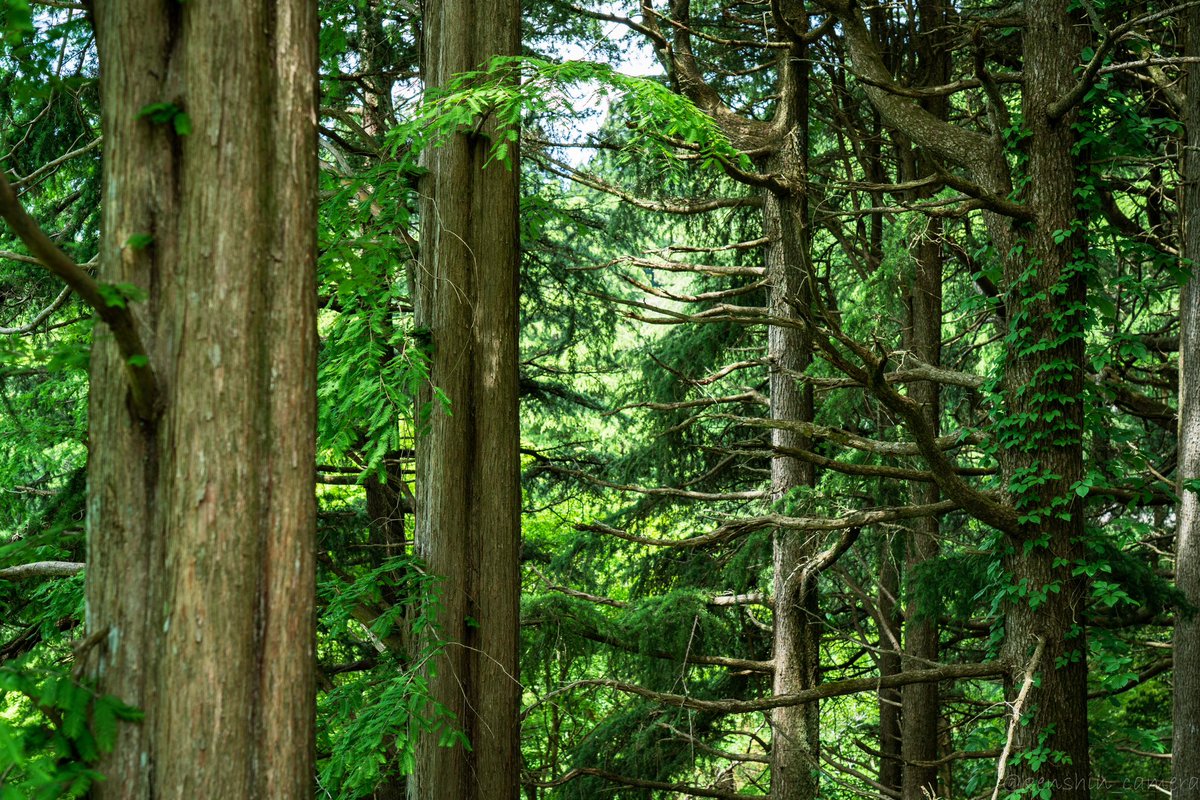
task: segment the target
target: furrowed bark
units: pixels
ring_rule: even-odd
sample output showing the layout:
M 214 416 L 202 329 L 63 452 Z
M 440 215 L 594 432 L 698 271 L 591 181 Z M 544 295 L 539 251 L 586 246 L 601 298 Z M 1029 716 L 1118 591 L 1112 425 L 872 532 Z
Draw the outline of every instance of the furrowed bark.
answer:
M 1069 0 L 1040 0 L 1027 4 L 1023 48 L 1026 79 L 1022 111 L 1030 133 L 1027 146 L 1029 179 L 1027 201 L 1038 222 L 1026 229 L 1024 254 L 1006 259 L 1004 270 L 1009 293 L 1008 316 L 1014 342 L 1004 369 L 1006 414 L 1024 421 L 998 456 L 1005 479 L 1036 473 L 1043 482 L 1015 495 L 1019 510 L 1034 514 L 1009 541 L 1010 555 L 1004 560 L 1015 585 L 1025 585 L 1030 596 L 1010 597 L 1005 607 L 1005 656 L 1011 665 L 1028 663 L 1037 640 L 1046 642 L 1038 678 L 1028 697 L 1033 720 L 1016 728 L 1013 744 L 1017 753 L 1044 745 L 1063 756 L 1033 771 L 1027 761 L 1010 764 L 1008 789 L 1049 784 L 1056 799 L 1090 797 L 1087 709 L 1086 581 L 1070 572 L 1084 557 L 1084 503 L 1072 488 L 1083 476 L 1083 408 L 1085 272 L 1072 266 L 1073 250 L 1086 248 L 1086 240 L 1076 226 L 1073 112 L 1061 118 L 1050 116 L 1049 108 L 1075 85 L 1074 70 L 1084 44 L 1081 23 L 1068 12 Z M 1056 231 L 1076 231 L 1060 242 Z M 1032 602 L 1039 592 L 1047 593 L 1040 605 Z M 1014 672 L 1012 685 L 1021 685 L 1021 674 Z
M 298 797 L 310 794 L 314 764 L 315 386 L 316 4 L 307 0 L 215 0 L 203 3 L 95 0 L 105 141 L 101 279 L 134 284 L 149 295 L 135 310 L 142 340 L 158 377 L 159 413 L 148 421 L 127 404 L 126 360 L 113 338 L 98 330 L 92 358 L 89 446 L 87 629 L 102 642 L 87 653 L 87 669 L 100 688 L 144 710 L 144 722 L 121 726 L 115 748 L 96 768 L 107 777 L 92 789 L 95 798 Z M 176 124 L 158 125 L 140 112 L 162 102 L 176 108 Z M 143 248 L 130 239 L 153 236 Z
M 441 579 L 437 619 L 446 646 L 430 663 L 431 698 L 452 711 L 471 746 L 440 747 L 436 736 L 424 735 L 417 740 L 417 770 L 410 783 L 410 796 L 424 800 L 516 800 L 520 787 L 518 649 L 520 517 L 517 327 L 518 228 L 517 153 L 513 142 L 510 167 L 490 160 L 495 121 L 487 119 L 478 135 L 463 131 L 423 155 L 428 172 L 422 183 L 420 260 L 416 266 L 417 322 L 430 330 L 432 341 L 431 382 L 449 397 L 449 411 L 434 400 L 429 386 L 419 396 L 428 427 L 419 433 L 417 451 L 419 494 L 416 513 L 416 545 L 430 572 Z M 426 86 L 445 86 L 454 74 L 476 68 L 497 55 L 515 55 L 519 46 L 519 8 L 516 0 L 433 0 L 424 6 Z
M 913 282 L 907 304 L 909 313 L 906 350 L 936 370 L 941 364 L 943 257 L 938 243 L 942 228 L 940 220 L 930 217 L 914 251 Z M 938 771 L 936 766 L 924 766 L 937 761 L 940 712 L 940 693 L 938 683 L 912 684 L 902 689 L 902 754 L 904 765 L 902 796 L 905 800 L 919 800 L 938 795 Z M 936 86 L 950 80 L 949 43 L 945 41 L 950 8 L 946 0 L 922 0 L 918 7 L 919 22 L 918 58 L 923 69 L 922 82 Z M 904 669 L 911 670 L 939 660 L 939 637 L 936 609 L 925 607 L 915 592 L 908 600 L 904 638 Z M 939 555 L 940 524 L 937 516 L 914 520 L 907 538 L 907 573 L 913 579 Z M 908 394 L 919 405 L 935 437 L 940 431 L 940 385 L 932 380 L 909 384 Z M 925 482 L 911 483 L 914 502 L 925 504 L 935 503 L 941 498 L 936 484 Z M 935 170 L 934 166 L 916 154 L 910 163 L 914 173 L 901 179 L 921 179 Z M 945 119 L 948 104 L 944 98 L 930 98 L 921 104 L 935 118 Z M 928 193 L 918 189 L 918 197 Z
M 780 527 L 773 535 L 774 656 L 773 695 L 790 695 L 814 688 L 819 681 L 821 627 L 817 579 L 807 573 L 821 540 Z M 807 194 L 768 192 L 764 199 L 764 236 L 770 240 L 765 253 L 771 317 L 796 320 L 812 306 L 814 294 Z M 775 708 L 771 714 L 772 739 L 770 758 L 772 797 L 776 800 L 813 800 L 819 790 L 819 703 Z M 768 329 L 770 417 L 773 421 L 812 423 L 813 397 L 811 386 L 795 379 L 812 363 L 812 339 L 804 327 L 772 325 Z M 807 179 L 809 66 L 804 42 L 796 42 L 781 61 L 779 81 L 781 100 L 774 125 L 785 132 L 780 151 L 769 160 L 770 171 L 785 172 L 801 187 Z M 796 490 L 815 486 L 815 468 L 811 462 L 778 453 L 771 460 L 771 498 L 779 503 Z M 776 427 L 771 430 L 772 447 L 811 449 L 811 438 L 794 428 Z M 807 16 L 802 2 L 783 4 L 795 29 L 807 30 Z

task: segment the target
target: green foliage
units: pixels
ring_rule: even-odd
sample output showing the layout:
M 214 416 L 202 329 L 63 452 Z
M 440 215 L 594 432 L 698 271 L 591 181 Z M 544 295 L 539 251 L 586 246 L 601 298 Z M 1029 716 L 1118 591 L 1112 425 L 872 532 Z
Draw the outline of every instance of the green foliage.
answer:
M 583 84 L 596 84 L 598 98 L 617 97 L 628 114 L 628 122 L 643 135 L 637 140 L 647 153 L 673 160 L 680 147 L 696 149 L 703 169 L 726 164 L 749 168 L 749 157 L 735 149 L 714 120 L 689 101 L 655 80 L 624 75 L 609 65 L 584 61 L 553 62 L 531 57 L 497 57 L 483 70 L 458 74 L 449 85 L 431 93 L 415 117 L 388 134 L 393 157 L 403 157 L 406 152 L 413 157 L 427 147 L 438 147 L 454 133 L 487 134 L 492 140 L 491 157 L 511 168 L 509 145 L 517 140 L 517 131 L 523 117 L 554 117 L 568 112 L 563 88 Z
M 129 302 L 139 302 L 146 299 L 146 292 L 136 285 L 125 283 L 115 284 L 99 283 L 98 288 L 99 292 L 106 305 L 110 307 L 125 308 Z
M 177 136 L 186 136 L 192 132 L 192 125 L 190 117 L 181 107 L 171 102 L 159 102 L 146 105 L 140 109 L 138 115 L 139 120 L 144 118 L 155 124 L 163 125 L 170 124 Z
M 34 31 L 31 6 L 28 0 L 5 0 L 0 7 L 0 31 L 2 31 L 4 43 L 9 46 L 19 45 Z
M 426 574 L 412 557 L 405 556 L 388 559 L 347 581 L 335 576 L 326 577 L 319 586 L 322 609 L 319 625 L 323 641 L 323 656 L 346 655 L 349 651 L 337 643 L 346 636 L 365 633 L 371 642 L 380 642 L 391 637 L 402 637 L 417 643 L 408 662 L 395 652 L 375 652 L 376 664 L 360 671 L 347 671 L 320 694 L 318 704 L 322 724 L 318 742 L 318 781 L 326 796 L 349 799 L 371 797 L 379 783 L 390 776 L 412 774 L 415 762 L 415 737 L 420 733 L 435 735 L 443 746 L 469 746 L 449 709 L 431 700 L 427 677 L 443 647 L 434 624 L 437 606 L 435 578 Z M 385 608 L 367 627 L 357 621 L 356 610 L 364 607 Z
M 6 800 L 33 800 L 37 798 L 83 797 L 94 782 L 104 778 L 93 769 L 101 754 L 111 751 L 115 743 L 119 722 L 138 722 L 142 716 L 139 711 L 110 696 L 101 696 L 60 669 L 33 668 L 24 662 L 0 665 L 0 706 L 4 709 L 0 724 L 0 796 Z

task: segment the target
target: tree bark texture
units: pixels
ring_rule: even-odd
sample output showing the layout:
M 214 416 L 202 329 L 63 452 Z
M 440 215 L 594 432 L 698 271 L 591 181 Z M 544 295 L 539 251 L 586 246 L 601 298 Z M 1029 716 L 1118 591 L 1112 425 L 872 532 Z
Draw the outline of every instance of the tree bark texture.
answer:
M 489 164 L 491 119 L 478 134 L 463 132 L 423 154 L 428 172 L 422 183 L 420 260 L 416 267 L 418 323 L 430 329 L 433 348 L 431 382 L 449 397 L 449 412 L 424 392 L 422 400 L 430 415 L 418 438 L 417 549 L 431 573 L 441 578 L 437 621 L 447 646 L 429 665 L 431 698 L 452 710 L 471 747 L 440 747 L 435 736 L 423 736 L 417 743 L 417 771 L 410 783 L 410 797 L 428 800 L 516 800 L 519 792 L 519 687 L 518 678 L 520 501 L 519 471 L 517 293 L 519 257 L 517 171 L 497 162 Z M 496 56 L 519 52 L 519 5 L 513 0 L 430 0 L 424 8 L 424 75 L 428 87 L 444 86 L 454 74 L 479 67 Z
M 935 367 L 940 366 L 942 335 L 942 281 L 941 222 L 936 218 L 928 218 L 913 251 L 913 276 L 907 302 L 909 319 L 905 346 L 917 359 Z M 908 685 L 902 691 L 902 754 L 904 765 L 902 796 L 905 800 L 921 800 L 938 795 L 938 769 L 920 764 L 937 761 L 940 712 L 940 692 L 938 683 Z M 918 84 L 941 85 L 950 81 L 949 4 L 946 0 L 922 0 L 918 4 L 918 32 L 916 45 Z M 939 660 L 939 639 L 936 610 L 922 606 L 919 593 L 912 594 L 907 604 L 904 637 L 904 669 L 923 669 Z M 907 574 L 915 581 L 922 567 L 930 564 L 939 554 L 940 525 L 936 515 L 914 519 L 907 537 Z M 909 385 L 908 395 L 921 406 L 926 421 L 935 436 L 940 433 L 940 385 L 932 380 Z M 936 485 L 930 482 L 914 482 L 910 485 L 914 503 L 930 505 L 942 499 Z M 900 175 L 901 181 L 925 177 L 934 172 L 934 166 L 917 152 L 906 163 L 911 174 Z M 925 99 L 923 106 L 934 118 L 945 119 L 947 111 L 946 98 Z
M 908 685 L 902 691 L 902 718 L 901 753 L 904 764 L 902 794 L 905 800 L 924 800 L 929 796 L 937 796 L 937 768 L 917 765 L 937 760 L 940 693 L 938 683 Z M 940 363 L 942 296 L 942 255 L 936 238 L 938 230 L 933 220 L 914 250 L 914 276 L 909 301 L 910 322 L 907 349 L 924 362 L 937 367 Z M 905 616 L 903 669 L 908 670 L 927 668 L 938 661 L 939 649 L 937 609 L 924 607 L 917 592 L 909 597 Z M 930 564 L 939 553 L 940 524 L 936 515 L 913 519 L 907 538 L 907 573 L 911 580 L 919 580 L 921 568 Z M 918 381 L 908 387 L 909 396 L 922 407 L 923 416 L 936 436 L 939 432 L 940 403 L 939 384 L 933 381 Z M 911 487 L 913 503 L 933 504 L 941 499 L 937 486 L 931 482 L 912 482 Z
M 134 284 L 148 295 L 133 307 L 160 390 L 153 419 L 134 422 L 123 363 L 111 338 L 98 328 L 92 359 L 89 448 L 87 628 L 104 639 L 84 657 L 100 688 L 144 710 L 144 722 L 121 726 L 115 749 L 97 768 L 107 777 L 92 790 L 95 798 L 291 798 L 311 795 L 314 766 L 315 382 L 316 3 L 309 0 L 211 0 L 183 3 L 154 0 L 94 0 L 105 142 L 101 269 L 104 282 Z M 175 118 L 164 125 L 140 112 L 157 104 Z
M 1055 798 L 1088 798 L 1087 651 L 1084 627 L 1087 584 L 1070 573 L 1083 558 L 1084 506 L 1073 487 L 1083 476 L 1083 401 L 1085 272 L 1072 264 L 1073 251 L 1087 247 L 1081 231 L 1055 242 L 1056 232 L 1076 229 L 1074 134 L 1071 127 L 1075 114 L 1053 119 L 1047 110 L 1073 87 L 1086 24 L 1068 13 L 1069 0 L 1038 0 L 1025 6 L 1023 118 L 1029 129 L 1027 203 L 1037 220 L 1025 230 L 1024 253 L 1007 258 L 1004 270 L 1009 295 L 1010 349 L 1004 375 L 1005 410 L 1011 421 L 999 459 L 1007 481 L 1035 474 L 1041 482 L 1013 496 L 1021 513 L 1036 514 L 1010 542 L 1006 562 L 1014 586 L 1024 586 L 1028 594 L 1009 597 L 1005 612 L 1005 654 L 1013 670 L 1014 692 L 1039 638 L 1045 640 L 1045 649 L 1027 705 L 1033 718 L 1015 729 L 1014 753 L 1047 747 L 1065 758 L 1049 761 L 1034 773 L 1026 760 L 1009 764 L 1010 785 L 1020 788 L 1048 782 Z
M 882 539 L 879 553 L 880 573 L 877 599 L 879 635 L 877 645 L 879 649 L 878 668 L 881 676 L 895 675 L 902 671 L 902 657 L 898 644 L 901 640 L 903 620 L 898 599 L 900 595 L 902 554 L 897 553 L 896 541 L 890 535 Z M 879 785 L 899 793 L 903 778 L 902 745 L 902 720 L 901 715 L 902 689 L 882 688 L 878 692 L 879 736 L 880 757 L 877 778 Z
M 1200 608 L 1200 494 L 1183 488 L 1183 483 L 1200 479 L 1200 279 L 1193 275 L 1182 288 L 1180 298 L 1179 399 L 1178 472 L 1180 483 L 1175 569 L 1177 586 L 1191 604 Z M 1174 650 L 1172 778 L 1173 797 L 1189 796 L 1200 792 L 1200 617 L 1177 614 L 1173 640 Z M 1200 262 L 1200 106 L 1197 102 L 1200 83 L 1200 65 L 1189 64 L 1186 112 L 1186 144 L 1182 161 L 1182 211 L 1185 256 L 1194 264 Z M 1200 9 L 1192 8 L 1187 13 L 1185 56 L 1200 56 Z
M 817 579 L 807 569 L 823 543 L 798 531 L 776 530 L 773 541 L 774 595 L 774 695 L 789 694 L 815 687 L 819 681 L 821 625 Z M 764 235 L 770 240 L 766 252 L 770 315 L 795 320 L 812 307 L 814 293 L 810 254 L 811 240 L 807 195 L 802 192 L 768 192 L 764 199 Z M 771 795 L 774 800 L 813 800 L 819 787 L 819 703 L 772 710 Z M 812 387 L 798 379 L 812 361 L 811 335 L 797 326 L 772 325 L 768 330 L 770 413 L 772 420 L 806 422 L 814 420 Z M 804 44 L 797 43 L 788 53 L 779 72 L 781 100 L 775 123 L 784 134 L 780 149 L 771 159 L 770 168 L 787 174 L 801 186 L 807 177 L 808 135 L 807 111 L 809 71 Z M 778 502 L 797 489 L 815 485 L 814 465 L 790 456 L 776 455 L 772 460 L 772 500 Z M 770 439 L 774 447 L 811 449 L 809 438 L 794 430 L 773 429 Z M 807 28 L 802 2 L 793 4 L 791 21 L 800 31 Z

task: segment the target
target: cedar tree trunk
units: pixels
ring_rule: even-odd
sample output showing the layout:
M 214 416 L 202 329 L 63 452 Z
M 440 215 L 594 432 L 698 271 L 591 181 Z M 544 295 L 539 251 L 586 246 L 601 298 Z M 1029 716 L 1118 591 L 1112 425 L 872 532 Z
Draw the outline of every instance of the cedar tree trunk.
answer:
M 816 576 L 807 569 L 821 542 L 798 531 L 779 530 L 773 534 L 774 605 L 774 695 L 790 694 L 815 687 L 819 680 L 821 624 Z M 804 192 L 768 192 L 764 199 L 764 234 L 769 240 L 765 258 L 769 282 L 769 313 L 776 318 L 800 320 L 801 312 L 811 308 L 813 295 L 807 197 Z M 775 708 L 771 713 L 771 796 L 776 800 L 811 800 L 818 795 L 819 743 L 819 703 Z M 779 422 L 812 422 L 813 400 L 811 386 L 797 379 L 812 361 L 812 340 L 806 330 L 796 326 L 772 325 L 768 330 L 770 417 Z M 780 170 L 801 185 L 807 176 L 808 126 L 807 112 L 809 69 L 803 43 L 796 42 L 781 63 L 781 101 L 775 122 L 785 133 L 779 152 L 772 157 L 770 168 Z M 813 463 L 778 453 L 772 457 L 772 500 L 779 501 L 796 489 L 815 485 Z M 773 429 L 771 435 L 772 447 L 811 449 L 809 438 L 794 430 Z M 806 29 L 803 4 L 795 4 L 797 29 Z
M 490 163 L 492 119 L 486 119 L 481 133 L 462 132 L 423 155 L 429 172 L 422 182 L 420 259 L 416 267 L 418 323 L 429 329 L 432 340 L 431 382 L 449 397 L 449 411 L 425 394 L 428 424 L 418 435 L 417 462 L 419 488 L 416 515 L 417 548 L 431 573 L 441 578 L 438 621 L 447 646 L 430 666 L 431 698 L 453 712 L 471 747 L 441 747 L 433 735 L 418 740 L 417 765 L 409 796 L 425 800 L 517 800 L 519 788 L 519 687 L 518 680 L 520 504 L 519 466 L 517 296 L 519 253 L 516 149 L 511 150 L 511 169 L 498 162 Z M 519 8 L 516 0 L 428 0 L 424 12 L 424 74 L 428 87 L 444 86 L 454 74 L 480 67 L 494 56 L 516 54 L 519 43 Z
M 132 306 L 160 389 L 154 417 L 138 422 L 131 413 L 124 365 L 107 331 L 98 329 L 92 359 L 89 449 L 87 628 L 99 643 L 82 655 L 101 689 L 145 710 L 143 723 L 121 726 L 115 750 L 98 765 L 107 778 L 92 790 L 95 798 L 297 798 L 312 794 L 314 734 L 315 360 L 316 0 L 210 0 L 186 2 L 94 0 L 105 142 L 101 280 L 138 286 L 148 297 Z M 158 103 L 159 119 L 141 113 Z

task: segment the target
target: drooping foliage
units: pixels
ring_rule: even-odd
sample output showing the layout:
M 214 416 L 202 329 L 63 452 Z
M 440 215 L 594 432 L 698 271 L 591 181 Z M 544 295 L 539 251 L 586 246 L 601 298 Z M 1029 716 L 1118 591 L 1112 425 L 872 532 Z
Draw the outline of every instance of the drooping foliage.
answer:
M 1178 11 L 1160 3 L 1062 3 L 1056 12 L 1082 33 L 1069 65 L 1083 88 L 1060 117 L 1068 152 L 1066 225 L 1047 230 L 1035 211 L 1045 135 L 1026 116 L 1031 84 L 1027 16 L 987 4 L 908 0 L 860 9 L 849 3 L 533 3 L 526 9 L 525 56 L 484 63 L 438 93 L 422 94 L 417 9 L 392 0 L 332 0 L 322 3 L 319 432 L 318 794 L 335 797 L 402 797 L 417 730 L 435 731 L 447 746 L 467 746 L 451 715 L 428 703 L 430 604 L 440 584 L 412 555 L 416 443 L 432 407 L 418 403 L 434 344 L 412 316 L 421 212 L 422 153 L 450 135 L 499 121 L 491 169 L 521 169 L 523 510 L 522 789 L 529 798 L 795 796 L 773 776 L 775 673 L 791 655 L 778 644 L 788 576 L 797 576 L 816 645 L 811 686 L 837 690 L 820 701 L 815 768 L 822 797 L 912 796 L 887 717 L 907 693 L 849 682 L 943 669 L 930 735 L 937 796 L 1058 796 L 1038 776 L 1066 774 L 1067 751 L 1020 692 L 1086 663 L 1082 700 L 1096 797 L 1115 786 L 1164 785 L 1169 776 L 1170 624 L 1193 610 L 1172 585 L 1180 284 L 1188 279 L 1177 171 L 1185 97 Z M 137 713 L 70 677 L 82 627 L 81 577 L 52 573 L 5 578 L 23 564 L 85 563 L 87 347 L 106 331 L 3 230 L 0 249 L 0 785 L 14 796 L 80 796 L 114 724 Z M 97 254 L 100 138 L 94 46 L 80 10 L 9 2 L 1 6 L 0 155 L 27 208 L 79 264 Z M 802 389 L 803 414 L 779 414 L 770 387 L 781 375 L 778 335 L 803 330 L 804 366 L 782 375 Z M 908 124 L 914 107 L 996 155 L 1003 180 L 975 166 L 979 157 Z M 775 249 L 786 236 L 803 252 L 803 292 L 779 298 L 780 275 L 802 266 Z M 809 464 L 812 481 L 778 489 L 771 472 L 783 462 Z M 932 269 L 941 311 L 930 321 L 913 296 Z M 1075 447 L 1080 474 L 1054 495 L 1064 476 L 1045 465 Z M 1071 627 L 1059 632 L 1046 614 L 1074 590 Z M 934 660 L 908 648 L 921 622 L 934 631 Z M 919 326 L 936 328 L 936 360 L 913 343 Z M 804 84 L 803 124 L 782 109 Z M 780 563 L 787 541 L 805 544 L 803 560 Z M 1052 281 L 1038 241 L 1063 257 Z M 936 519 L 936 549 L 919 549 L 928 518 Z M 944 77 L 933 66 L 933 36 L 947 55 Z M 435 390 L 434 401 L 453 415 L 456 400 Z M 767 224 L 778 203 L 791 227 Z M 1079 528 L 1056 540 L 1055 519 Z M 1022 571 L 1045 555 L 1046 575 Z M 937 385 L 934 405 L 916 385 Z M 910 409 L 921 396 L 926 425 Z

